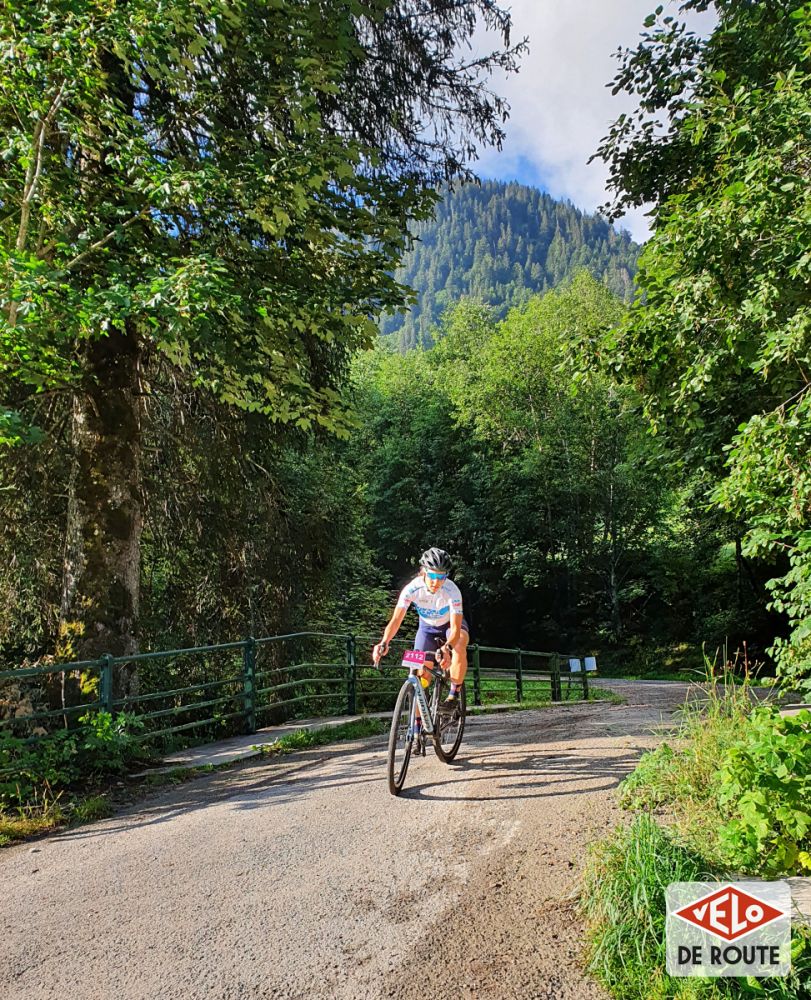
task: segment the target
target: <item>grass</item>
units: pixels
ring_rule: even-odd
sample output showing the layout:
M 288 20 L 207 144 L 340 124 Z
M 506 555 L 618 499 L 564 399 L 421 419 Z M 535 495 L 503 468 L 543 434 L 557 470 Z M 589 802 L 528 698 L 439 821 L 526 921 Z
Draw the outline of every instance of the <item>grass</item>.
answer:
M 589 969 L 614 996 L 629 1000 L 685 1000 L 689 998 L 723 996 L 703 980 L 670 978 L 665 972 L 665 891 L 670 882 L 708 880 L 714 877 L 698 854 L 682 847 L 647 814 L 641 814 L 629 828 L 618 830 L 613 837 L 599 844 L 591 853 L 584 877 L 582 899 L 589 926 Z
M 66 813 L 58 799 L 50 801 L 35 808 L 20 809 L 17 813 L 0 812 L 0 847 L 4 847 L 29 838 L 44 835 L 63 826 L 66 821 Z
M 389 721 L 370 718 L 362 718 L 354 721 L 316 729 L 300 729 L 281 737 L 270 744 L 259 744 L 254 747 L 264 756 L 271 756 L 295 752 L 338 742 L 355 740 L 381 735 L 389 731 Z
M 718 788 L 717 774 L 719 761 L 738 740 L 746 727 L 753 704 L 748 686 L 731 684 L 727 675 L 711 675 L 706 701 L 685 703 L 674 747 L 665 742 L 655 750 L 643 756 L 638 767 L 620 786 L 620 802 L 626 809 L 667 810 L 667 821 L 684 843 L 702 845 L 703 854 L 712 862 L 720 866 L 721 860 L 714 850 L 720 818 L 716 799 Z
M 485 714 L 489 711 L 493 711 L 495 704 L 502 711 L 517 711 L 555 707 L 561 704 L 572 703 L 583 704 L 581 688 L 573 689 L 568 699 L 564 690 L 564 698 L 562 702 L 552 702 L 550 697 L 538 698 L 524 692 L 524 699 L 520 702 L 515 701 L 515 689 L 513 684 L 511 696 L 508 690 L 494 696 L 484 692 L 483 705 L 475 706 L 469 700 L 467 708 L 468 714 Z M 612 704 L 624 704 L 626 700 L 618 693 L 590 686 L 588 701 L 602 701 Z
M 109 797 L 103 794 L 89 796 L 76 802 L 72 811 L 71 818 L 72 823 L 81 824 L 97 821 L 109 817 L 113 811 L 113 806 Z
M 619 1000 L 715 1000 L 726 997 L 769 997 L 773 1000 L 807 1000 L 811 971 L 811 928 L 795 926 L 792 933 L 792 970 L 787 978 L 742 979 L 676 978 L 666 975 L 665 936 L 665 890 L 672 881 L 713 881 L 724 874 L 707 864 L 703 854 L 682 844 L 672 830 L 663 829 L 649 813 L 638 815 L 630 827 L 621 828 L 592 849 L 586 869 L 581 900 L 588 922 L 588 969 Z
M 36 805 L 22 807 L 14 812 L 0 811 L 0 847 L 8 846 L 21 841 L 51 833 L 67 826 L 73 826 L 95 821 L 112 815 L 113 806 L 107 794 L 92 794 L 63 802 L 61 795 L 46 800 Z
M 148 774 L 144 777 L 144 784 L 151 788 L 156 788 L 180 785 L 200 776 L 220 769 L 224 769 L 230 766 L 231 762 L 219 765 L 208 764 L 195 767 L 177 767 Z
M 709 683 L 707 701 L 685 705 L 675 745 L 665 743 L 642 757 L 638 768 L 619 786 L 622 805 L 638 813 L 629 826 L 621 827 L 592 849 L 584 877 L 582 904 L 588 923 L 590 970 L 617 1000 L 692 1000 L 698 998 L 761 996 L 785 1000 L 807 999 L 811 970 L 811 928 L 795 928 L 792 937 L 792 973 L 784 979 L 674 979 L 666 975 L 664 944 L 664 890 L 670 882 L 734 877 L 741 868 L 722 854 L 718 834 L 726 817 L 719 798 L 718 763 L 747 729 L 753 704 L 747 685 L 734 686 L 727 675 L 708 668 Z
M 517 702 L 517 689 L 515 680 L 511 678 L 492 679 L 483 674 L 481 684 L 481 694 L 483 706 L 490 704 L 513 704 L 530 707 L 537 707 L 553 704 L 551 697 L 551 684 L 547 681 L 523 680 L 523 702 Z M 561 683 L 563 701 L 583 701 L 582 682 L 578 679 L 573 679 L 571 685 L 564 676 Z M 613 700 L 609 692 L 594 688 L 590 682 L 589 689 L 589 700 Z M 472 702 L 473 694 L 473 679 L 469 676 L 466 682 L 468 702 Z

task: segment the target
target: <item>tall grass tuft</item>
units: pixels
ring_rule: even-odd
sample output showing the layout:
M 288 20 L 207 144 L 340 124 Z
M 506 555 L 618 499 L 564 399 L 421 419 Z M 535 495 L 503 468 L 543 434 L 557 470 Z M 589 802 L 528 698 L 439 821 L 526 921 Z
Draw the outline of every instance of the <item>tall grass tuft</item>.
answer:
M 672 881 L 712 881 L 744 871 L 772 878 L 790 873 L 810 855 L 803 849 L 811 822 L 807 804 L 811 782 L 811 718 L 782 719 L 773 707 L 757 707 L 746 675 L 740 685 L 731 683 L 727 671 L 716 671 L 708 664 L 709 683 L 684 708 L 677 739 L 643 756 L 637 769 L 620 785 L 621 804 L 637 813 L 629 827 L 621 828 L 593 849 L 585 875 L 583 905 L 589 924 L 590 969 L 617 1000 L 689 1000 L 700 998 L 761 996 L 779 1000 L 811 1000 L 811 928 L 796 926 L 792 934 L 792 972 L 785 979 L 679 979 L 667 976 L 665 949 L 665 889 Z
M 611 837 L 599 843 L 592 849 L 584 876 L 582 903 L 589 924 L 589 969 L 615 996 L 635 1000 L 663 1000 L 667 998 L 720 997 L 728 994 L 705 980 L 676 980 L 665 974 L 665 890 L 671 882 L 700 880 L 714 877 L 698 854 L 678 845 L 670 834 L 659 826 L 650 815 L 642 813 L 629 827 L 617 829 Z
M 747 673 L 741 683 L 733 683 L 729 665 L 720 670 L 707 660 L 708 683 L 697 687 L 683 707 L 679 729 L 674 740 L 643 756 L 638 767 L 620 786 L 620 801 L 624 808 L 634 810 L 667 811 L 668 825 L 678 832 L 680 842 L 701 846 L 705 858 L 718 870 L 724 868 L 724 858 L 718 847 L 719 804 L 719 766 L 747 730 L 755 702 Z

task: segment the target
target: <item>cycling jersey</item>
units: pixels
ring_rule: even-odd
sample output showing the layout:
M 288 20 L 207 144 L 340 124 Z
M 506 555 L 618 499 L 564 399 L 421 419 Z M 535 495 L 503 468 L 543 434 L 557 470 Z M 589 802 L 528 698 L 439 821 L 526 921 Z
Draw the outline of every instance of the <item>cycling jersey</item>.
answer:
M 413 604 L 419 615 L 422 624 L 437 626 L 446 625 L 450 620 L 451 613 L 459 615 L 463 614 L 462 596 L 457 585 L 449 579 L 445 580 L 434 594 L 428 590 L 422 577 L 418 575 L 402 589 L 396 607 L 406 609 Z

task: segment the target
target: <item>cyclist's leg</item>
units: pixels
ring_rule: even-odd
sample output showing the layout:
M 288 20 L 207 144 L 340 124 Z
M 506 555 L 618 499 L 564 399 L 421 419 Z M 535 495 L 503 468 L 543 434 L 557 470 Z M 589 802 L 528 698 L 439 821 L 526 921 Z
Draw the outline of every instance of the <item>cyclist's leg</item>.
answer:
M 450 669 L 451 678 L 452 682 L 458 686 L 462 684 L 465 678 L 468 667 L 467 650 L 470 637 L 467 623 L 463 620 L 459 638 L 452 648 L 452 655 Z M 450 633 L 449 627 L 446 632 L 446 640 Z

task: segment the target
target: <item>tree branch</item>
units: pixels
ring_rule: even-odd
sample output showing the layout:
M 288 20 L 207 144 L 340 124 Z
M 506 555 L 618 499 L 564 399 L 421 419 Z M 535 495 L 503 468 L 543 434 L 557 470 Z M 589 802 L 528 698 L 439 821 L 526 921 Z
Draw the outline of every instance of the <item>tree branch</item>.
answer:
M 126 221 L 109 232 L 103 237 L 89 247 L 62 268 L 68 272 L 77 266 L 93 253 L 102 248 L 107 244 L 121 231 L 129 227 L 147 214 L 150 206 L 146 206 L 137 213 Z
M 31 205 L 38 186 L 43 164 L 43 153 L 46 139 L 63 99 L 67 80 L 62 82 L 56 95 L 52 101 L 46 116 L 37 123 L 32 140 L 33 156 L 28 166 L 20 210 L 20 221 L 15 248 L 18 253 L 22 253 L 26 244 L 30 225 Z M 15 327 L 19 304 L 16 300 L 9 303 L 9 326 Z
M 64 79 L 44 119 L 40 120 L 35 130 L 32 145 L 36 147 L 35 155 L 28 168 L 21 208 L 21 216 L 16 245 L 17 252 L 23 252 L 27 238 L 29 226 L 31 205 L 38 186 L 43 164 L 43 153 L 45 142 L 54 119 L 63 99 L 67 81 Z

